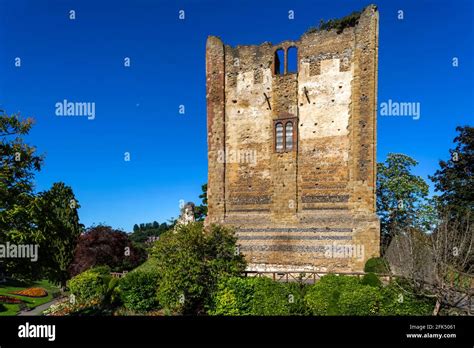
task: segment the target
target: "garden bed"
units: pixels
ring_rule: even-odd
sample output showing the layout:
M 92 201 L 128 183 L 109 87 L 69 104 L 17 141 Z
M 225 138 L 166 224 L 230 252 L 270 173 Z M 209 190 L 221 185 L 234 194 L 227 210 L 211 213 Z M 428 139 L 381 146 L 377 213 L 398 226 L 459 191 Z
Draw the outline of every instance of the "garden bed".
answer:
M 11 294 L 16 295 L 18 295 L 28 297 L 39 298 L 48 296 L 48 292 L 44 289 L 43 288 L 33 287 L 34 288 L 30 288 L 22 290 L 11 292 Z
M 4 295 L 0 295 L 0 303 L 7 304 L 20 304 L 24 302 L 22 300 L 12 296 Z

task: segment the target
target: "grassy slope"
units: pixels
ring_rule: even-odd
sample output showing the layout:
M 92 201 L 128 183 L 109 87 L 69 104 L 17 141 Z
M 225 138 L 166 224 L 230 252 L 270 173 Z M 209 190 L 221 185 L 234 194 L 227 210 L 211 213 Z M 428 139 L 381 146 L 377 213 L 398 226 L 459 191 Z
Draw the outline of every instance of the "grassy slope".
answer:
M 137 267 L 133 270 L 132 271 L 140 270 L 141 271 L 151 271 L 156 269 L 156 259 L 152 257 L 150 257 L 142 264 Z
M 53 293 L 60 291 L 57 287 L 45 280 L 40 281 L 34 282 L 26 284 L 11 282 L 0 284 L 0 295 L 4 295 L 11 296 L 18 298 L 24 301 L 25 305 L 29 308 L 34 308 L 40 305 L 50 301 L 53 299 Z M 45 289 L 48 293 L 47 297 L 36 298 L 14 295 L 10 292 L 26 289 L 31 287 L 40 287 Z M 7 309 L 6 311 L 0 312 L 0 316 L 13 316 L 17 314 L 20 310 L 20 304 L 3 304 Z

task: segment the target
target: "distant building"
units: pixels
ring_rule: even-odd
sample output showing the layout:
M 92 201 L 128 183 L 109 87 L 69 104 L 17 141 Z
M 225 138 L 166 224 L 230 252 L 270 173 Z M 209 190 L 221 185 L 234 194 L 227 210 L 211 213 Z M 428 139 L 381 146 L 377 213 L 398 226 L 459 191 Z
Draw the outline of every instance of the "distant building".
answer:
M 151 236 L 150 238 L 149 236 L 145 242 L 146 243 L 150 243 L 150 244 L 155 242 L 159 240 L 160 237 L 158 236 Z

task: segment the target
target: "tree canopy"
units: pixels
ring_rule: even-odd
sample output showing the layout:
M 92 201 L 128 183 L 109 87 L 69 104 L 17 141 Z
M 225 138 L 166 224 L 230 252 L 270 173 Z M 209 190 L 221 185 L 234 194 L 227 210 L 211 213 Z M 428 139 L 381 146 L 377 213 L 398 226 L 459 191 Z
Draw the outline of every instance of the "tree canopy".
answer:
M 76 245 L 83 228 L 79 221 L 78 211 L 79 205 L 71 188 L 62 183 L 55 183 L 50 190 L 40 193 L 35 200 L 34 209 L 35 222 L 37 230 L 41 233 L 43 237 L 40 246 L 40 260 L 43 271 L 42 275 L 52 281 L 65 286 L 68 278 L 69 280 L 68 269 L 73 260 Z
M 24 119 L 17 115 L 8 115 L 1 110 L 0 121 L 0 134 L 2 138 L 0 146 L 0 243 L 10 242 L 17 245 L 22 244 L 36 245 L 39 249 L 39 256 L 37 261 L 19 258 L 4 260 L 2 265 L 8 274 L 22 278 L 34 278 L 45 277 L 54 282 L 64 285 L 67 278 L 67 269 L 71 261 L 77 239 L 82 229 L 77 212 L 79 206 L 71 188 L 62 183 L 55 183 L 50 190 L 35 194 L 34 189 L 34 175 L 40 170 L 44 160 L 43 156 L 37 154 L 35 148 L 25 143 L 22 138 L 28 134 L 34 122 L 31 118 Z
M 455 128 L 459 134 L 454 138 L 455 148 L 449 150 L 450 157 L 447 161 L 443 160 L 439 161 L 440 168 L 430 178 L 434 183 L 436 191 L 440 194 L 437 198 L 439 206 L 445 213 L 449 212 L 450 217 L 456 219 L 456 215 L 460 217 L 470 216 L 470 221 L 472 224 L 474 217 L 473 211 L 474 207 L 474 128 L 469 126 Z
M 69 269 L 71 277 L 91 268 L 98 266 L 109 266 L 112 271 L 120 272 L 126 270 L 130 270 L 136 267 L 146 259 L 146 252 L 132 243 L 127 233 L 104 225 L 98 225 L 87 229 L 79 238 L 74 255 L 74 259 Z
M 394 234 L 398 231 L 403 230 L 409 227 L 427 227 L 422 225 L 429 224 L 430 207 L 427 203 L 428 191 L 428 185 L 422 178 L 411 173 L 411 169 L 418 164 L 413 158 L 403 154 L 396 154 L 392 153 L 387 156 L 386 162 L 377 164 L 377 212 L 381 220 L 381 231 L 382 247 L 385 248 L 390 242 Z
M 164 308 L 170 312 L 191 313 L 202 313 L 209 303 L 212 293 L 216 288 L 219 279 L 226 276 L 239 275 L 245 268 L 245 262 L 243 256 L 238 251 L 236 244 L 237 239 L 231 231 L 223 227 L 213 225 L 207 230 L 203 231 L 202 222 L 189 223 L 191 224 L 177 226 L 176 230 L 167 232 L 156 242 L 151 254 L 158 274 L 160 274 L 158 296 L 159 301 Z

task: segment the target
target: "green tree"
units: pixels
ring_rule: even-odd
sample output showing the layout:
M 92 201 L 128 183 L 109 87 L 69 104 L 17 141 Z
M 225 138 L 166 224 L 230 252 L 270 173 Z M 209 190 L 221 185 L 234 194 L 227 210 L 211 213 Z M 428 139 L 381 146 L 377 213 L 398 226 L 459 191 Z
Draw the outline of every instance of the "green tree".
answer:
M 387 156 L 386 162 L 377 164 L 377 212 L 381 220 L 381 236 L 382 250 L 386 249 L 395 233 L 402 231 L 410 227 L 429 228 L 430 221 L 429 214 L 433 210 L 429 208 L 429 202 L 427 201 L 428 187 L 427 183 L 419 176 L 412 174 L 411 169 L 418 164 L 413 158 L 403 154 L 394 154 L 392 153 Z
M 208 230 L 204 230 L 201 222 L 177 226 L 175 230 L 164 233 L 156 243 L 152 251 L 152 256 L 155 260 L 157 271 L 160 276 L 158 292 L 158 299 L 160 303 L 168 312 L 176 313 L 192 313 L 196 314 L 203 313 L 210 302 L 212 294 L 216 290 L 219 279 L 227 276 L 240 275 L 245 268 L 245 262 L 236 245 L 236 238 L 230 230 L 213 224 Z
M 42 275 L 51 281 L 59 284 L 64 288 L 68 277 L 68 269 L 74 258 L 74 253 L 77 242 L 80 235 L 83 230 L 83 226 L 79 222 L 78 211 L 79 205 L 71 188 L 62 183 L 55 183 L 50 190 L 40 193 L 35 200 L 34 209 L 34 214 L 36 218 L 36 225 L 38 230 L 43 236 L 40 246 L 40 252 L 39 261 L 42 267 Z
M 469 216 L 471 225 L 474 218 L 473 210 L 474 206 L 474 127 L 465 126 L 463 127 L 457 127 L 456 130 L 459 134 L 454 138 L 455 148 L 449 150 L 450 154 L 450 159 L 446 161 L 442 160 L 439 163 L 440 168 L 429 178 L 434 182 L 436 191 L 440 193 L 438 199 L 438 206 L 442 215 L 449 214 L 448 218 L 451 220 L 458 220 Z
M 87 228 L 79 237 L 75 251 L 73 261 L 68 269 L 71 276 L 74 276 L 92 267 L 102 266 L 106 265 L 114 272 L 121 272 L 131 270 L 143 263 L 146 258 L 146 251 L 138 245 L 131 241 L 130 235 L 121 230 L 117 230 L 105 225 L 99 225 Z
M 198 221 L 203 221 L 207 215 L 208 210 L 207 201 L 207 183 L 202 185 L 201 190 L 202 188 L 202 194 L 198 197 L 201 198 L 202 202 L 199 206 L 195 206 L 195 220 Z
M 21 118 L 19 114 L 9 116 L 5 114 L 3 110 L 0 110 L 0 135 L 2 139 L 0 146 L 0 213 L 26 201 L 29 201 L 34 185 L 33 181 L 35 172 L 40 170 L 44 158 L 36 153 L 36 148 L 24 143 L 22 137 L 28 134 L 33 124 L 33 120 L 29 118 L 25 120 Z
M 159 237 L 163 233 L 167 231 L 173 227 L 174 223 L 169 224 L 165 222 L 161 224 L 155 221 L 151 224 L 141 224 L 139 225 L 135 224 L 133 228 L 133 232 L 129 236 L 133 242 L 138 244 L 142 247 L 147 247 L 146 241 L 147 241 L 149 237 Z
M 0 135 L 2 139 L 0 143 L 0 244 L 18 237 L 25 242 L 35 244 L 40 235 L 35 230 L 31 208 L 34 197 L 33 193 L 35 172 L 40 170 L 44 158 L 36 153 L 36 148 L 25 143 L 22 138 L 28 134 L 33 124 L 33 118 L 23 119 L 19 114 L 9 115 L 0 109 Z M 35 266 L 28 259 L 5 260 L 0 262 L 0 274 L 3 268 L 9 274 L 17 272 L 29 277 L 35 274 Z

